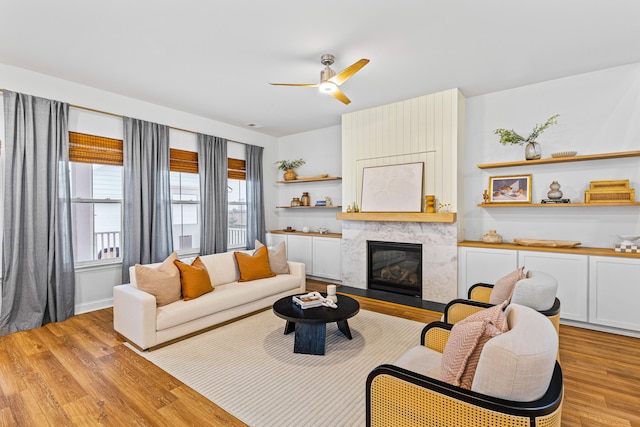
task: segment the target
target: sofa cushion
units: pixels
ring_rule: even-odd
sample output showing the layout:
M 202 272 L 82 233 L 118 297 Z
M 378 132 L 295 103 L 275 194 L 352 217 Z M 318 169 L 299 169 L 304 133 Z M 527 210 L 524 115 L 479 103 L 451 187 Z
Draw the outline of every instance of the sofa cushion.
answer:
M 541 311 L 550 309 L 554 304 L 557 292 L 558 284 L 556 279 L 552 276 L 543 272 L 530 270 L 527 274 L 527 277 L 517 282 L 510 302 L 533 308 L 535 310 Z
M 553 325 L 545 316 L 531 308 L 513 303 L 505 310 L 510 330 L 490 340 L 485 345 L 479 360 L 472 387 L 473 391 L 508 400 L 527 402 L 538 399 L 544 395 L 550 383 L 555 365 L 558 348 L 558 336 Z
M 249 255 L 241 252 L 233 252 L 236 259 L 240 273 L 240 277 L 239 282 L 251 281 L 264 278 L 272 277 L 276 275 L 270 268 L 267 248 L 263 246 L 255 251 L 253 255 Z
M 290 273 L 287 260 L 285 242 L 281 242 L 273 246 L 268 248 L 268 252 L 269 264 L 271 269 L 273 273 L 278 274 L 288 274 Z M 256 250 L 264 246 L 259 240 L 255 240 L 255 244 Z
M 478 362 L 484 346 L 490 339 L 508 330 L 507 320 L 503 310 L 508 302 L 503 303 L 470 315 L 453 326 L 443 353 L 441 368 L 441 380 L 466 389 L 471 389 Z
M 178 257 L 174 251 L 165 261 L 155 268 L 136 264 L 135 267 L 135 273 L 136 287 L 152 295 L 156 298 L 156 306 L 162 306 L 181 299 L 181 290 L 180 273 L 178 269 L 174 264 Z
M 523 266 L 498 280 L 495 284 L 490 295 L 489 304 L 500 304 L 504 301 L 510 301 L 516 285 L 518 281 L 525 278 L 524 270 L 524 266 Z
M 239 278 L 239 271 L 232 251 L 214 254 L 206 255 L 200 257 L 209 272 L 213 287 L 227 283 L 236 282 Z
M 184 301 L 188 301 L 197 298 L 206 293 L 214 291 L 214 289 L 211 285 L 211 279 L 205 266 L 198 256 L 191 265 L 186 264 L 178 260 L 174 261 L 174 263 L 180 271 L 180 276 L 182 292 Z
M 234 282 L 222 285 L 216 286 L 215 292 L 208 293 L 196 299 L 189 301 L 180 300 L 157 309 L 156 330 L 162 330 L 241 305 L 250 303 L 269 296 L 300 288 L 300 277 L 292 275 L 279 275 L 269 278 L 246 282 Z

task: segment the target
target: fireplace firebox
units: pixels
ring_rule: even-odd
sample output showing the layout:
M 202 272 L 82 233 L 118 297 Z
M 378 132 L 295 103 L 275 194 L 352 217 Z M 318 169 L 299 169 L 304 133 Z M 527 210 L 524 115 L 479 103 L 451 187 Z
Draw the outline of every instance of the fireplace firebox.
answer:
M 368 263 L 368 276 L 367 285 L 369 289 L 391 292 L 422 298 L 422 245 L 406 243 L 373 241 L 367 241 Z

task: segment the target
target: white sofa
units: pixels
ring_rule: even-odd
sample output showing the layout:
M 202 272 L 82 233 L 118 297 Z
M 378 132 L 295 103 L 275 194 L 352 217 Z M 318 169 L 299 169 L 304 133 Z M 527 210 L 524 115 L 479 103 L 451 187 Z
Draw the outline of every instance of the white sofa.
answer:
M 208 271 L 214 291 L 188 301 L 180 300 L 157 308 L 155 296 L 136 288 L 135 267 L 130 268 L 131 283 L 114 287 L 113 309 L 114 315 L 114 329 L 128 341 L 143 350 L 204 330 L 210 327 L 271 306 L 275 301 L 283 297 L 306 292 L 305 264 L 297 262 L 288 262 L 290 274 L 281 274 L 273 277 L 244 282 L 237 282 L 240 276 L 233 252 L 200 256 Z M 147 265 L 155 268 L 160 263 Z

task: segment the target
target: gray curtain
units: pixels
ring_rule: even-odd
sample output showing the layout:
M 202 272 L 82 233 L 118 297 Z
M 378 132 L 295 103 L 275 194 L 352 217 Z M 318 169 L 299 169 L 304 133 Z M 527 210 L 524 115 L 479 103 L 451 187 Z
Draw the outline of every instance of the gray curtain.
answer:
M 263 147 L 250 145 L 246 145 L 246 165 L 247 209 L 247 248 L 252 249 L 255 245 L 255 239 L 265 243 L 266 231 L 264 205 L 263 178 Z
M 4 230 L 2 258 L 2 301 L 0 317 L 0 335 L 38 327 L 46 323 L 64 320 L 74 315 L 75 281 L 71 229 L 70 192 L 68 156 L 68 104 L 4 90 L 5 139 L 4 192 Z
M 173 252 L 169 157 L 169 127 L 126 117 L 122 120 L 124 124 L 123 149 L 123 163 L 124 169 L 122 258 L 123 262 L 123 283 L 129 283 L 129 267 L 137 263 L 142 264 L 161 262 Z
M 200 254 L 205 255 L 227 251 L 228 215 L 228 174 L 227 139 L 201 134 L 197 134 L 198 146 L 198 168 L 199 172 L 201 201 L 200 206 L 201 219 L 200 232 Z

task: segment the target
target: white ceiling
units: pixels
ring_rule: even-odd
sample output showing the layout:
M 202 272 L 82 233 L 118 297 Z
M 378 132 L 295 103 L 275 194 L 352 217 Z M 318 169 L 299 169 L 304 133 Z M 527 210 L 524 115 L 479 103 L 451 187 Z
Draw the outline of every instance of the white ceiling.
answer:
M 640 61 L 640 0 L 324 0 L 316 2 L 300 0 L 134 0 L 0 0 L 2 23 L 0 27 L 0 62 L 50 75 L 239 126 L 254 122 L 265 127 L 255 130 L 277 137 L 340 124 L 341 114 L 457 87 L 468 97 Z M 372 61 L 340 88 L 353 101 L 347 106 L 313 88 L 271 87 L 268 82 L 317 83 L 321 69 L 320 56 L 328 52 L 337 56 L 333 69 L 339 71 L 363 57 Z

